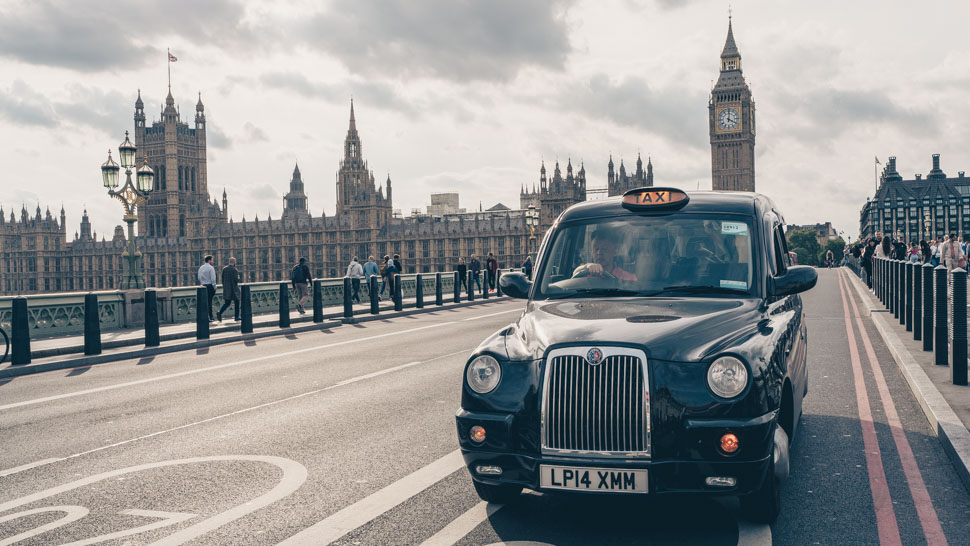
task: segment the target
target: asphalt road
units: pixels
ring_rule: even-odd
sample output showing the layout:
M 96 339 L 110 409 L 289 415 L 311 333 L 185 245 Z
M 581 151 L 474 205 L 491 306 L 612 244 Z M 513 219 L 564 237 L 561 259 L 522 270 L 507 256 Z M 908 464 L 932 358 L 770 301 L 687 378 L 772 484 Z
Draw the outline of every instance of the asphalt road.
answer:
M 783 514 L 771 528 L 739 521 L 736 501 L 698 498 L 613 498 L 526 493 L 512 506 L 485 505 L 479 501 L 458 455 L 454 421 L 465 359 L 482 338 L 513 320 L 522 309 L 522 302 L 502 302 L 245 343 L 20 378 L 0 384 L 0 544 L 325 544 L 487 544 L 502 543 L 593 544 L 626 543 L 733 544 L 876 544 L 970 544 L 970 499 L 869 320 L 854 318 L 852 290 L 842 290 L 836 270 L 822 271 L 817 288 L 804 295 L 809 327 L 810 390 L 793 446 L 792 476 L 783 488 Z

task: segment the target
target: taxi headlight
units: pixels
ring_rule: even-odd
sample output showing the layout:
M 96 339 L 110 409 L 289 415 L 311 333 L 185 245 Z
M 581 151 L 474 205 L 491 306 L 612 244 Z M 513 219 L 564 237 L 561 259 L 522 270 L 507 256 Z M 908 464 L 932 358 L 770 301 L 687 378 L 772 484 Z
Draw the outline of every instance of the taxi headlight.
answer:
M 729 356 L 724 356 L 715 360 L 708 369 L 707 376 L 708 385 L 715 395 L 727 399 L 736 397 L 746 388 L 748 381 L 748 372 L 743 362 L 736 358 Z
M 480 355 L 473 360 L 468 366 L 466 370 L 466 381 L 469 387 L 475 392 L 479 394 L 486 394 L 495 389 L 500 381 L 502 373 L 500 364 L 494 357 L 487 355 Z

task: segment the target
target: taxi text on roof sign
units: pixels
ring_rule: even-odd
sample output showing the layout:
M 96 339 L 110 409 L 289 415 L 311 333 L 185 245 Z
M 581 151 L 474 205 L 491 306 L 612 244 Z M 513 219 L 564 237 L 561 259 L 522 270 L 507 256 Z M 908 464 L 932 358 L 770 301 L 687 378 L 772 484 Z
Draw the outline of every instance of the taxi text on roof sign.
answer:
M 627 208 L 642 210 L 664 208 L 679 208 L 687 204 L 689 198 L 686 193 L 681 190 L 673 188 L 639 188 L 628 191 L 624 194 L 622 200 L 622 205 Z

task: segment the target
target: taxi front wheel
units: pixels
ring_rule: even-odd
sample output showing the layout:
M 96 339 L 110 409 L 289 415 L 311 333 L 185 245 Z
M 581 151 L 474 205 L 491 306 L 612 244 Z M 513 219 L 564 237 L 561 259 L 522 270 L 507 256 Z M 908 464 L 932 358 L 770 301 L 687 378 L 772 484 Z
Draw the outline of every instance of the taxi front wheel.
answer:
M 519 496 L 522 490 L 522 486 L 512 485 L 493 485 L 481 483 L 473 480 L 473 484 L 476 491 L 481 500 L 488 502 L 502 504 L 508 504 L 516 500 Z

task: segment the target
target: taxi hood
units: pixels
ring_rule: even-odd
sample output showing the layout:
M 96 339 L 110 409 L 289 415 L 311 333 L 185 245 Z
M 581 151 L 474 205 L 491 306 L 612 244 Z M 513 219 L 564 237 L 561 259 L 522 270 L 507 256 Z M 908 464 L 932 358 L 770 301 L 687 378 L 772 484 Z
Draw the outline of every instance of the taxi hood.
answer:
M 730 347 L 735 340 L 755 330 L 762 315 L 758 299 L 731 299 L 711 297 L 665 297 L 661 298 L 609 298 L 530 301 L 521 317 L 506 332 L 506 347 L 510 360 L 539 360 L 551 346 L 563 344 L 620 345 L 637 345 L 645 351 L 649 359 L 687 362 L 696 361 Z

